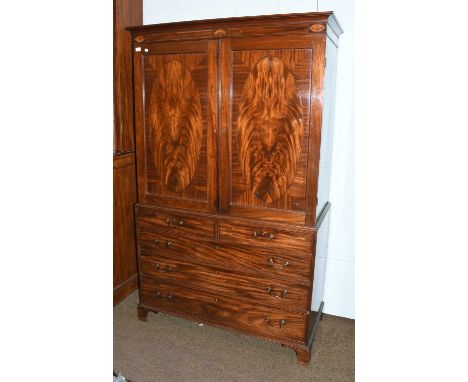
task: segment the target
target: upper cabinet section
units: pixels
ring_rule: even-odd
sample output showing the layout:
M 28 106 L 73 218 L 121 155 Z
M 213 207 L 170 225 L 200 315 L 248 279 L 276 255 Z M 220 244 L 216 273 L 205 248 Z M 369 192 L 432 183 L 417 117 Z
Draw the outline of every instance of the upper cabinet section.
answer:
M 215 212 L 216 172 L 216 147 L 214 133 L 216 121 L 217 97 L 217 80 L 216 43 L 207 41 L 185 43 L 169 43 L 153 44 L 140 54 L 135 54 L 135 87 L 138 182 L 140 202 L 153 203 L 164 206 L 208 212 Z
M 311 13 L 210 20 L 154 25 L 130 28 L 133 40 L 137 153 L 139 202 L 149 204 L 287 223 L 313 225 L 315 220 L 320 152 L 326 43 L 330 41 L 336 44 L 340 29 L 332 13 Z

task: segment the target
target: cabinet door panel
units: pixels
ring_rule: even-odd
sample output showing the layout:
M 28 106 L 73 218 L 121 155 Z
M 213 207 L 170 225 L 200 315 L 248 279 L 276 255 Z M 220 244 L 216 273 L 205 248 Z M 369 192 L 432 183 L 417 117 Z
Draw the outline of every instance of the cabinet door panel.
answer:
M 150 44 L 142 45 L 142 52 L 135 52 L 135 59 L 136 117 L 138 171 L 140 181 L 138 185 L 140 202 L 178 208 L 210 212 L 215 211 L 216 173 L 216 149 L 214 134 L 217 105 L 217 77 L 216 44 L 210 41 L 184 43 Z
M 220 180 L 222 213 L 248 217 L 278 220 L 293 223 L 304 223 L 307 203 L 307 186 L 311 127 L 310 114 L 313 91 L 312 71 L 314 55 L 314 39 L 309 37 L 290 39 L 278 37 L 274 39 L 258 38 L 224 40 L 222 48 L 222 79 L 223 99 L 222 103 L 221 174 Z M 312 145 L 311 150 L 318 149 Z

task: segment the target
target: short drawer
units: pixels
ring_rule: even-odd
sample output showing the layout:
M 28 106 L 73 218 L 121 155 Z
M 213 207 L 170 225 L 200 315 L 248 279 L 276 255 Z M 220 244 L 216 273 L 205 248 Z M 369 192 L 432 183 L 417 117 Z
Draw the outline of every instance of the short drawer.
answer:
M 139 253 L 142 257 L 157 254 L 172 258 L 219 267 L 229 270 L 248 273 L 265 275 L 271 278 L 289 279 L 309 286 L 313 259 L 310 254 L 297 255 L 289 251 L 273 252 L 265 248 L 216 244 L 216 241 L 207 241 L 178 237 L 172 237 L 156 232 L 139 231 Z
M 186 315 L 203 322 L 219 324 L 254 334 L 280 339 L 287 339 L 304 342 L 305 336 L 307 315 L 297 312 L 282 310 L 244 301 L 229 297 L 225 297 L 211 293 L 198 291 L 141 277 L 140 281 L 141 295 L 141 303 L 148 306 L 168 312 L 174 312 Z
M 286 250 L 295 253 L 312 253 L 313 236 L 315 233 L 311 232 L 296 231 L 298 232 L 283 230 L 285 229 L 267 227 L 259 225 L 255 226 L 241 225 L 225 223 L 219 223 L 219 238 L 222 242 L 227 241 L 235 244 L 269 248 L 273 250 Z
M 173 232 L 173 235 L 182 236 L 202 236 L 210 238 L 215 238 L 215 222 L 209 219 L 204 219 L 185 214 L 171 213 L 153 208 L 138 206 L 136 209 L 136 218 L 138 227 L 145 227 L 151 229 L 161 229 L 167 231 Z
M 148 257 L 140 257 L 140 275 L 148 277 L 154 277 L 159 280 L 174 283 L 204 291 L 230 296 L 244 298 L 268 305 L 298 310 L 308 311 L 308 299 L 310 292 L 310 287 L 296 282 L 265 278 L 260 276 L 237 273 L 230 270 L 226 270 L 188 262 L 183 260 L 158 256 L 150 256 Z

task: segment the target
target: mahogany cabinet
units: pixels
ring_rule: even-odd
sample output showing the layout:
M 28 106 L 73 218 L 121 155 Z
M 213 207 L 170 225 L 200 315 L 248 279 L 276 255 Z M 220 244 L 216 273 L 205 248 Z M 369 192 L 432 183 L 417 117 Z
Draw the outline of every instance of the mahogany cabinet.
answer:
M 113 167 L 113 294 L 114 306 L 137 288 L 137 268 L 133 209 L 136 201 L 136 183 L 133 114 L 133 84 L 131 34 L 124 28 L 142 22 L 142 0 L 114 0 L 114 24 L 113 28 L 114 48 L 114 146 Z
M 330 205 L 328 198 L 333 120 L 333 110 L 338 36 L 343 32 L 332 12 L 322 12 L 207 20 L 132 27 L 134 81 L 138 200 L 135 210 L 137 236 L 140 301 L 138 308 L 139 319 L 145 320 L 149 311 L 166 313 L 275 341 L 296 351 L 299 363 L 306 364 L 310 361 L 310 348 L 323 308 L 323 291 Z

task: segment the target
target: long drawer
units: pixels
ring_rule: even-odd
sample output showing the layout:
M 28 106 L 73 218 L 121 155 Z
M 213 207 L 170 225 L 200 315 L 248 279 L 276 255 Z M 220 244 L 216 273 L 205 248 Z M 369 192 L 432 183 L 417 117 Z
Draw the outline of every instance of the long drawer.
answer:
M 136 211 L 136 219 L 138 227 L 143 227 L 170 232 L 174 235 L 178 236 L 215 238 L 215 222 L 209 219 L 196 217 L 181 213 L 170 213 L 153 208 L 137 206 Z
M 255 274 L 259 273 L 271 277 L 294 280 L 298 283 L 310 285 L 310 280 L 313 258 L 309 255 L 295 255 L 287 251 L 273 253 L 267 248 L 254 248 L 243 246 L 216 244 L 215 240 L 212 242 L 165 235 L 161 233 L 141 230 L 137 233 L 139 237 L 139 255 L 144 256 L 150 256 L 154 254 L 159 254 L 177 259 L 182 259 L 193 262 L 215 266 L 230 270 Z
M 251 275 L 236 273 L 232 271 L 215 268 L 193 263 L 178 259 L 164 257 L 160 255 L 140 257 L 140 274 L 149 277 L 155 277 L 159 280 L 180 284 L 201 290 L 229 296 L 246 298 L 268 305 L 292 309 L 308 310 L 309 286 L 299 284 L 295 282 L 288 282 Z
M 313 242 L 314 236 L 313 232 L 291 231 L 279 228 L 273 228 L 269 226 L 264 226 L 260 225 L 251 226 L 244 224 L 232 224 L 223 222 L 219 224 L 219 240 L 222 242 L 227 242 L 235 244 L 266 248 L 275 251 L 279 250 L 302 254 L 311 254 L 313 246 Z
M 141 303 L 163 311 L 180 313 L 196 317 L 203 321 L 221 324 L 243 331 L 278 339 L 287 339 L 304 342 L 305 336 L 307 315 L 297 312 L 286 311 L 236 299 L 219 296 L 211 293 L 198 291 L 141 277 L 140 281 Z

